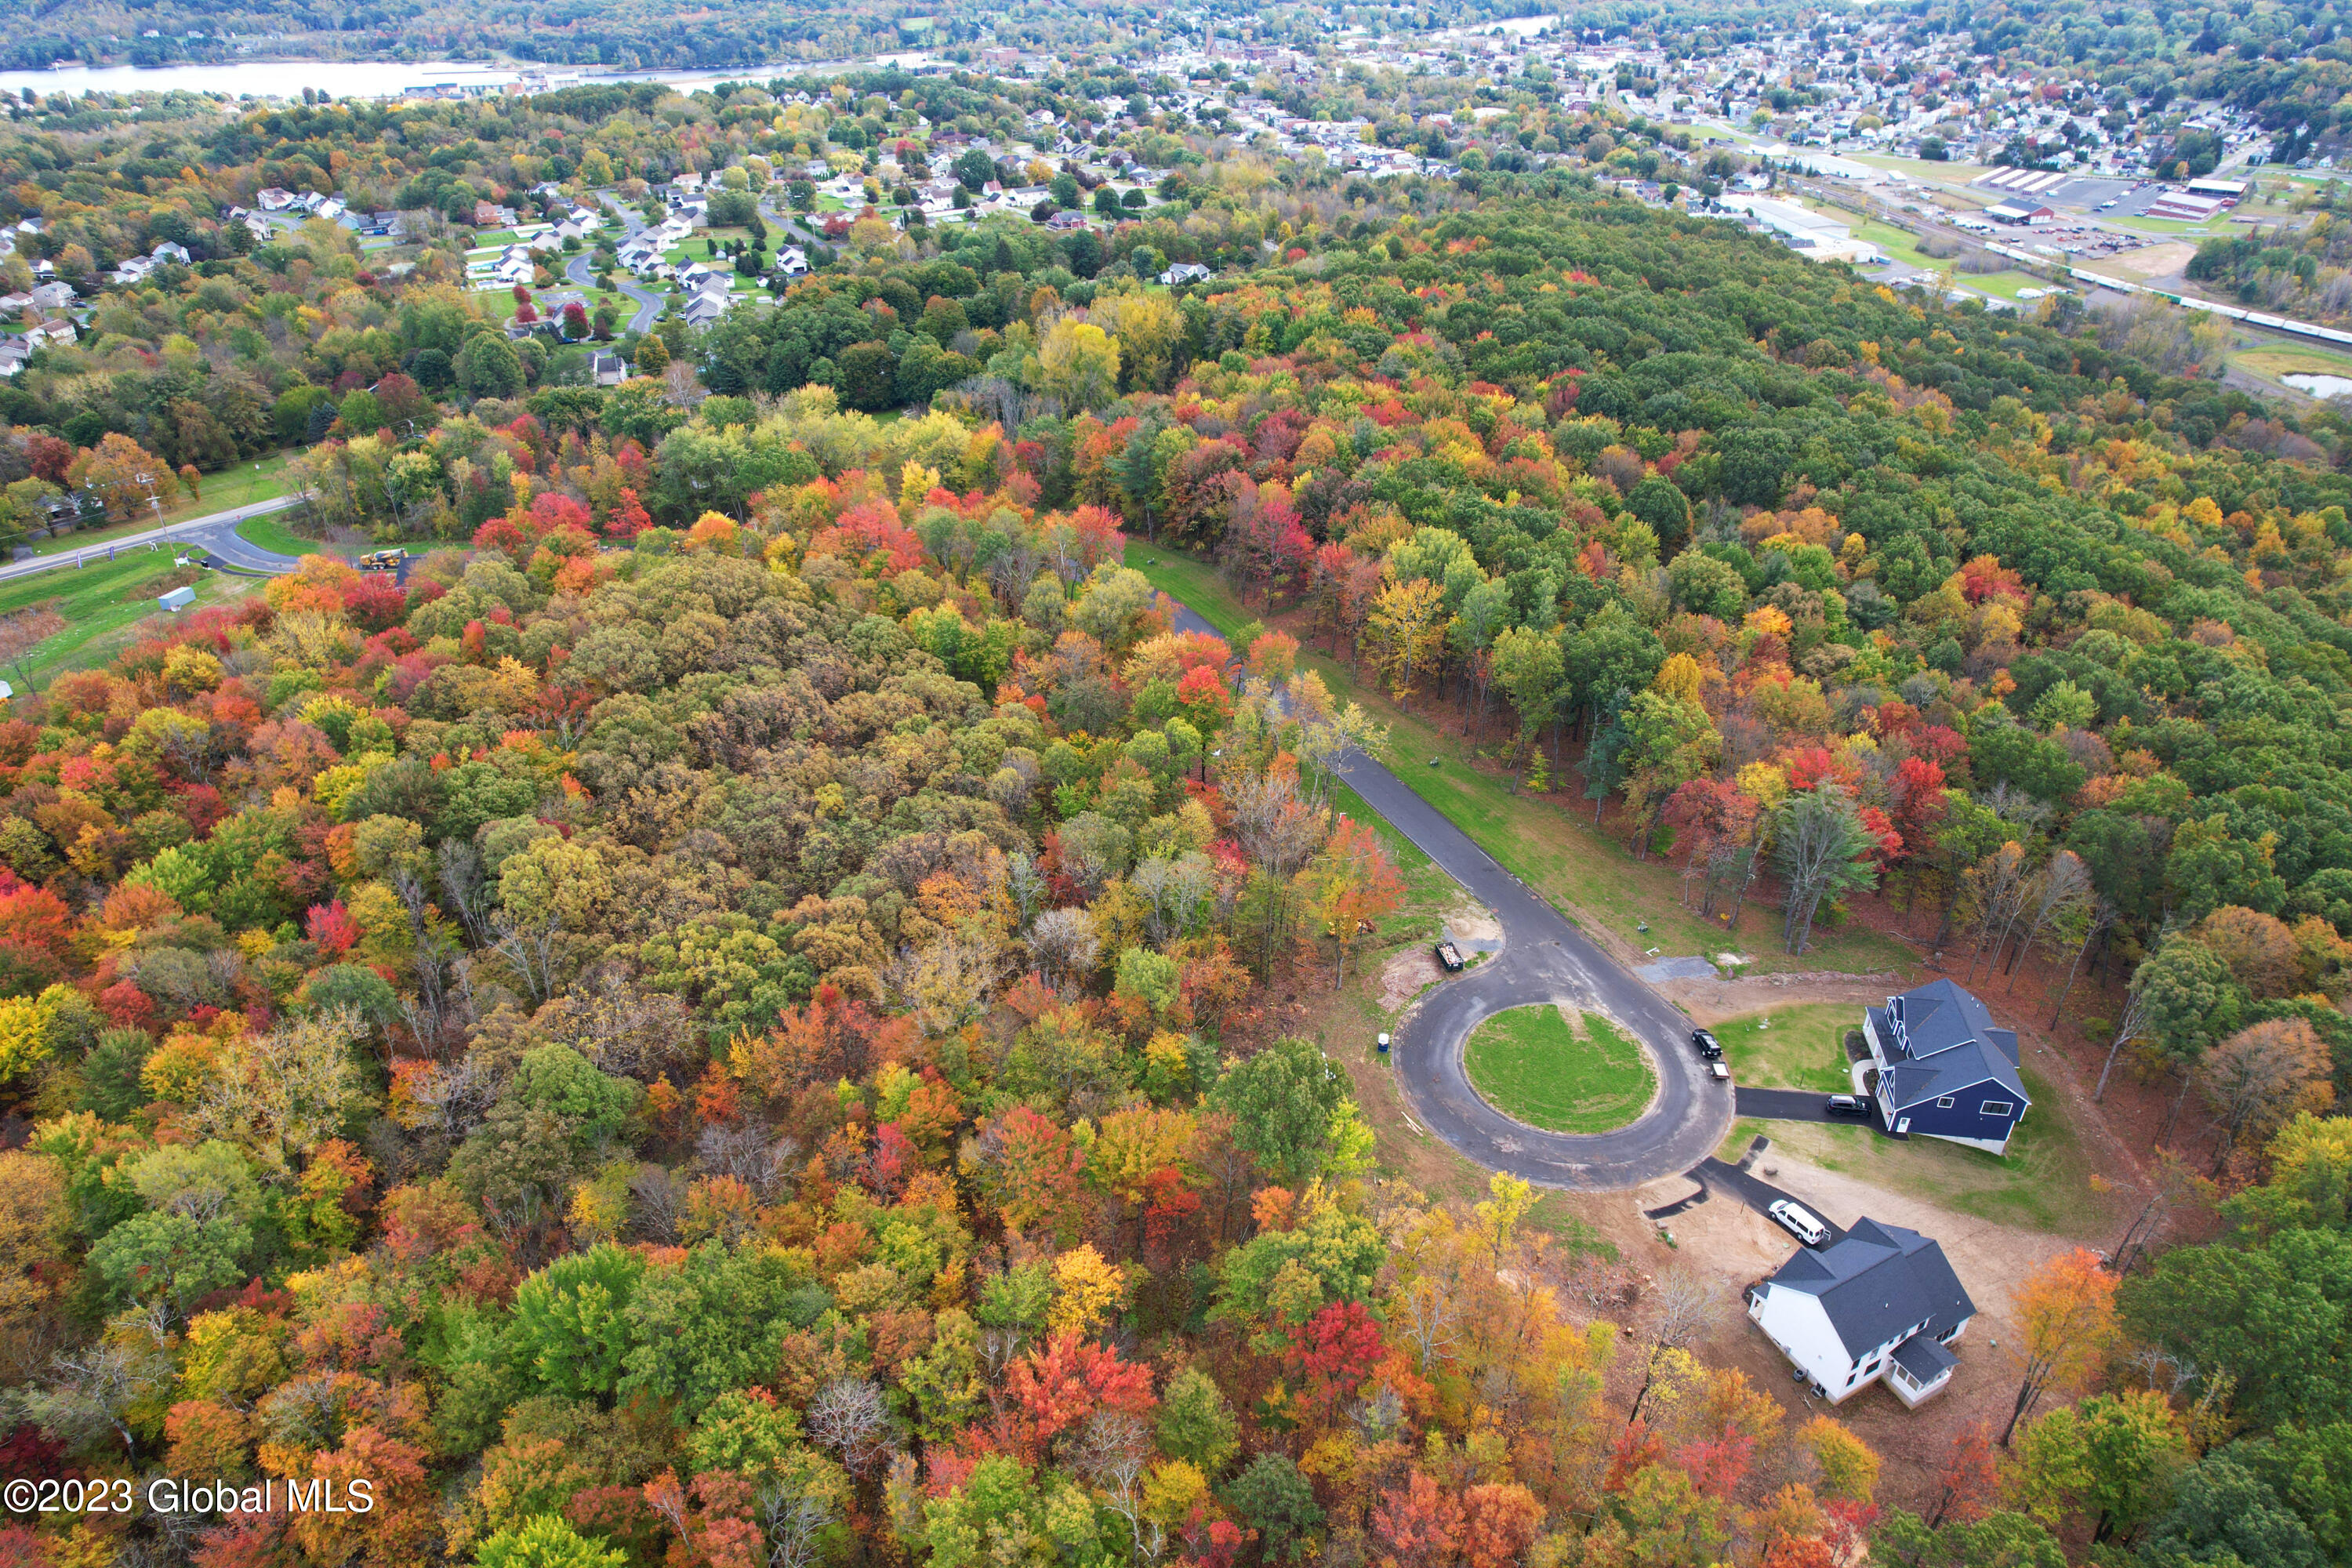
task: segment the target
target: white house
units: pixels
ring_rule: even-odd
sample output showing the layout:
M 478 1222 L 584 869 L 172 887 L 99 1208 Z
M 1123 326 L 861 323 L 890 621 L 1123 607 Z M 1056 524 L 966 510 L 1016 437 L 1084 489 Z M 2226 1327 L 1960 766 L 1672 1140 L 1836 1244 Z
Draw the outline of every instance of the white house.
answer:
M 279 187 L 268 187 L 257 193 L 257 201 L 261 210 L 272 212 L 282 211 L 295 205 L 299 199 L 293 193 Z
M 68 345 L 78 341 L 78 329 L 69 319 L 59 317 L 27 326 L 25 336 L 27 342 L 33 348 Z
M 151 253 L 156 264 L 169 263 L 185 266 L 191 263 L 191 253 L 183 246 L 168 240 L 158 242 Z
M 1158 280 L 1164 286 L 1178 287 L 1209 279 L 1213 275 L 1210 268 L 1200 264 L 1186 262 L 1179 262 L 1172 265 L 1160 274 Z
M 797 246 L 790 246 L 782 248 L 778 254 L 774 268 L 775 272 L 786 277 L 799 277 L 806 275 L 811 269 L 804 249 Z
M 79 302 L 79 296 L 70 285 L 59 281 L 38 285 L 29 292 L 30 304 L 45 310 L 65 310 L 72 308 Z
M 619 356 L 608 352 L 599 351 L 592 353 L 590 360 L 590 370 L 597 386 L 611 386 L 619 384 L 626 376 L 626 369 Z
M 1958 1361 L 1948 1347 L 1959 1339 L 1976 1310 L 1937 1243 L 1916 1232 L 1864 1217 L 1840 1240 L 1822 1249 L 1801 1248 L 1778 1272 L 1746 1291 L 1749 1316 L 1822 1396 L 1835 1405 L 1881 1380 L 1908 1407 L 1915 1407 L 1948 1384 Z

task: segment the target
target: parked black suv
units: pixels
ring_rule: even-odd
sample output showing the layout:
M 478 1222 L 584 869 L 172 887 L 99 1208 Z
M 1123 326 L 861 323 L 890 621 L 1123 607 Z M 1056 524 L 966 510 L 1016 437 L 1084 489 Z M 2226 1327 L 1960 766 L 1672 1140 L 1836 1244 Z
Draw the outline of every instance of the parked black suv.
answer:
M 1702 1057 L 1710 1060 L 1720 1058 L 1723 1054 L 1722 1047 L 1711 1032 L 1704 1028 L 1694 1029 L 1691 1037 L 1691 1043 Z

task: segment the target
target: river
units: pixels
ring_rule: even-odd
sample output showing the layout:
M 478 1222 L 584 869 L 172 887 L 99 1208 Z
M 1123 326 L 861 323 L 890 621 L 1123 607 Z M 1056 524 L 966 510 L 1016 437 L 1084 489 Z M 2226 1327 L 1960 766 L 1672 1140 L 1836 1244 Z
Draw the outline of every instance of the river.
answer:
M 115 67 L 0 71 L 0 89 L 19 93 L 27 89 L 46 98 L 56 93 L 127 93 L 179 90 L 241 96 L 295 98 L 308 86 L 337 98 L 397 98 L 412 88 L 446 84 L 493 92 L 523 79 L 524 71 L 515 66 L 462 62 L 251 60 L 216 64 L 188 64 L 152 68 Z M 907 51 L 868 59 L 806 64 L 785 62 L 731 71 L 585 72 L 579 67 L 539 67 L 530 74 L 552 76 L 566 82 L 665 80 L 690 92 L 716 82 L 898 66 L 910 70 L 939 62 L 924 51 Z

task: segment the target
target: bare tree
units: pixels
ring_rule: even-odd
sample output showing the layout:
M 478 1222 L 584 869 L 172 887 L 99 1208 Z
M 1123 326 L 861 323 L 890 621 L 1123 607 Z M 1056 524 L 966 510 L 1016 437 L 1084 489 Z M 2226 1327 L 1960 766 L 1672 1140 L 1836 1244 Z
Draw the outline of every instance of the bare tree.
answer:
M 629 1183 L 636 1229 L 649 1240 L 667 1245 L 678 1240 L 688 1194 L 687 1186 L 674 1173 L 657 1163 L 644 1163 Z
M 2119 1277 L 2127 1276 L 2139 1259 L 2165 1236 L 2175 1215 L 2186 1205 L 2210 1201 L 2213 1187 L 2169 1151 L 2158 1150 L 2156 1156 L 2156 1178 L 2146 1193 L 2145 1200 L 2113 1254 L 2111 1268 Z
M 796 1474 L 772 1478 L 761 1486 L 756 1500 L 761 1525 L 769 1546 L 769 1568 L 807 1568 L 817 1560 L 824 1533 L 838 1518 L 831 1501 L 811 1486 L 805 1477 Z
M 2136 976 L 2134 982 L 2126 991 L 2124 1013 L 2117 1026 L 2093 1096 L 2095 1103 L 2102 1101 L 2113 1069 L 2121 1049 L 2131 1041 L 2139 1037 L 2146 1028 L 2146 1011 L 2143 993 Z
M 520 921 L 503 910 L 493 918 L 491 928 L 496 937 L 493 950 L 505 959 L 523 985 L 535 1006 L 552 995 L 561 928 L 551 920 Z
M 457 836 L 442 839 L 435 851 L 440 888 L 466 929 L 470 945 L 478 948 L 490 942 L 490 890 L 480 854 L 471 841 Z
M 1029 943 L 1031 953 L 1048 980 L 1057 986 L 1076 981 L 1094 967 L 1100 947 L 1091 914 L 1082 908 L 1050 910 L 1038 916 L 1030 930 Z
M 1649 1344 L 1643 1384 L 1630 1410 L 1627 1424 L 1637 1418 L 1654 1383 L 1659 1360 L 1665 1351 L 1681 1347 L 1696 1338 L 1715 1312 L 1715 1291 L 1693 1272 L 1678 1267 L 1661 1274 L 1644 1293 L 1639 1319 L 1640 1329 Z
M 59 1355 L 52 1363 L 48 1385 L 24 1395 L 24 1410 L 34 1421 L 79 1447 L 110 1433 L 124 1443 L 127 1457 L 136 1452 L 136 1435 L 128 1419 L 134 1407 L 145 1403 L 158 1388 L 168 1386 L 173 1374 L 169 1357 L 157 1351 L 110 1340 L 69 1355 Z
M 1976 946 L 1966 979 L 1973 983 L 1978 968 L 1990 959 L 1997 970 L 1999 954 L 2006 945 L 2009 933 L 2029 900 L 2031 874 L 2023 847 L 2017 840 L 2009 840 L 1963 874 L 1962 907 L 1976 932 Z
M 2050 940 L 2079 929 L 2094 907 L 2095 897 L 2088 867 L 2073 851 L 2061 849 L 2028 883 L 2026 902 L 2021 917 L 2024 925 L 2010 965 L 2011 991 L 2027 951 Z
M 820 1389 L 807 1410 L 807 1429 L 814 1442 L 834 1453 L 849 1471 L 862 1475 L 890 1450 L 890 1420 L 880 1388 L 869 1379 L 846 1377 L 834 1379 Z
M 1129 1523 L 1135 1554 L 1139 1562 L 1155 1562 L 1166 1552 L 1165 1524 L 1146 1515 L 1139 1480 L 1154 1451 L 1151 1427 L 1140 1417 L 1124 1411 L 1100 1410 L 1090 1416 L 1071 1449 L 1072 1467 L 1104 1490 L 1103 1501 Z
M 1426 1374 L 1432 1362 L 1459 1342 L 1461 1313 L 1449 1289 L 1424 1273 L 1416 1279 L 1406 1293 L 1399 1317 L 1398 1330 L 1416 1352 L 1419 1371 Z
M 1263 964 L 1271 969 L 1276 936 L 1282 924 L 1292 879 L 1315 853 L 1328 830 L 1328 813 L 1315 809 L 1301 797 L 1295 770 L 1270 768 L 1259 774 L 1239 772 L 1224 784 L 1236 838 L 1266 879 L 1266 917 L 1264 934 Z

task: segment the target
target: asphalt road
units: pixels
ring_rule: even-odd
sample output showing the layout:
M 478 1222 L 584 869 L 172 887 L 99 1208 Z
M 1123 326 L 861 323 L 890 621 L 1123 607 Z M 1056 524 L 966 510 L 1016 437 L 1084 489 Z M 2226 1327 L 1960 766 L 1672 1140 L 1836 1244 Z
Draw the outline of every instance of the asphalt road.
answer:
M 616 269 L 613 275 L 615 287 L 637 306 L 623 330 L 644 333 L 651 331 L 661 312 L 663 302 L 660 297 L 646 289 L 625 272 Z M 567 280 L 578 287 L 594 288 L 595 281 L 592 267 L 593 253 L 583 253 L 571 258 L 564 271 Z
M 1505 934 L 1502 950 L 1475 969 L 1442 982 L 1408 1010 L 1393 1032 L 1392 1057 L 1411 1114 L 1422 1126 L 1477 1163 L 1549 1187 L 1620 1191 L 1688 1170 L 1711 1153 L 1727 1134 L 1735 1114 L 1732 1091 L 1706 1079 L 1703 1064 L 1687 1045 L 1687 1021 L 1378 762 L 1349 752 L 1339 771 L 1362 798 L 1494 912 Z M 1463 1062 L 1465 1041 L 1479 1021 L 1511 1005 L 1557 1003 L 1607 1015 L 1640 1040 L 1658 1075 L 1659 1089 L 1646 1112 L 1626 1127 L 1592 1136 L 1549 1132 L 1517 1121 L 1493 1108 L 1469 1085 Z M 1203 618 L 1180 606 L 1181 629 L 1215 633 Z
M 108 561 L 110 554 L 154 547 L 158 552 L 182 543 L 200 544 L 217 561 L 252 570 L 277 574 L 292 570 L 295 559 L 258 548 L 236 535 L 236 525 L 243 520 L 279 510 L 294 505 L 297 498 L 280 497 L 82 547 L 0 565 L 0 582 L 53 570 L 75 570 L 78 561 L 95 563 Z

